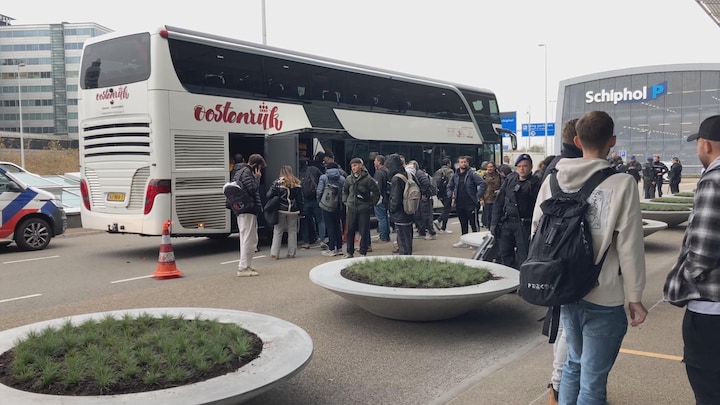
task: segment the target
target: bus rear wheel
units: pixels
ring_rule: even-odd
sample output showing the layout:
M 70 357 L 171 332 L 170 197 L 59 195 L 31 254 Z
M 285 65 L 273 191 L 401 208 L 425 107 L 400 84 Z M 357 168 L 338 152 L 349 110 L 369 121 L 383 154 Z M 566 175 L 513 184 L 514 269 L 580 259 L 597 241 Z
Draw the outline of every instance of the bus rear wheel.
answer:
M 52 237 L 49 224 L 45 219 L 35 217 L 25 219 L 21 222 L 16 230 L 15 237 L 15 241 L 18 247 L 22 250 L 28 251 L 41 250 L 47 247 Z

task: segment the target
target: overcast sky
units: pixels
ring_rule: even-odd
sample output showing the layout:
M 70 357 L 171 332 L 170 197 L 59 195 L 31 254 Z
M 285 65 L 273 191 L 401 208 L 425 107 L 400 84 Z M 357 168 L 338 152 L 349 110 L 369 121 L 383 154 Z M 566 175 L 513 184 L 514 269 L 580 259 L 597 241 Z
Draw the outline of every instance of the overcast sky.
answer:
M 493 90 L 498 97 L 501 111 L 518 111 L 518 124 L 527 122 L 529 109 L 532 122 L 545 122 L 545 50 L 537 44 L 547 44 L 548 100 L 557 100 L 558 82 L 569 78 L 621 68 L 682 63 L 720 63 L 720 29 L 694 0 L 606 0 L 598 1 L 570 0 L 449 0 L 439 1 L 383 0 L 346 1 L 342 0 L 266 0 L 267 44 L 274 46 Z M 116 31 L 137 31 L 153 29 L 165 24 L 262 43 L 262 0 L 188 2 L 157 0 L 124 0 L 119 2 L 35 0 L 31 1 L 4 1 L 0 13 L 16 19 L 12 25 L 67 22 L 95 22 Z M 553 121 L 553 103 L 548 104 L 548 120 Z

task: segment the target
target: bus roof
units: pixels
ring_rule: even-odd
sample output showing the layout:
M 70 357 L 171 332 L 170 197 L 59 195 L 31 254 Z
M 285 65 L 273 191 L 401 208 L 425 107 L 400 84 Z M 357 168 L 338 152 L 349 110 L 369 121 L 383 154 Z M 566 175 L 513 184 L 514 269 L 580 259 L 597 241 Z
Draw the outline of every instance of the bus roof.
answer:
M 340 68 L 351 71 L 402 80 L 445 87 L 452 87 L 458 90 L 483 93 L 494 95 L 493 91 L 483 88 L 478 88 L 456 83 L 369 66 L 280 48 L 202 32 L 167 25 L 149 33 L 156 34 L 166 29 L 169 38 L 179 38 L 226 48 L 242 49 L 249 52 L 263 55 L 279 57 L 294 60 L 298 62 L 309 63 L 330 68 Z M 125 32 L 126 33 L 115 32 L 86 40 L 86 45 L 101 42 L 110 38 L 114 38 L 134 34 Z

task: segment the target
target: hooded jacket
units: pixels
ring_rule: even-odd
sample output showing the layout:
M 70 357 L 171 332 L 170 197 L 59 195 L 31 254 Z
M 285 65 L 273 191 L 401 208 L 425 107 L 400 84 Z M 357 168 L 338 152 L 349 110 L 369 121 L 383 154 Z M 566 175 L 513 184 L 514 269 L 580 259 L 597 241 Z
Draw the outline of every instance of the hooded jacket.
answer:
M 399 156 L 394 153 L 386 158 L 385 167 L 389 170 L 390 186 L 390 194 L 388 208 L 392 222 L 399 224 L 411 224 L 414 220 L 414 215 L 405 213 L 403 205 L 403 200 L 405 184 L 405 180 L 395 177 L 396 173 L 407 179 L 409 174 L 406 171 Z
M 639 205 L 640 201 L 637 184 L 630 174 L 618 173 L 608 178 L 598 186 L 588 199 L 590 206 L 587 217 L 591 229 L 595 263 L 599 262 L 607 249 L 607 255 L 598 278 L 598 285 L 583 299 L 595 304 L 605 306 L 624 306 L 626 295 L 629 302 L 641 302 L 645 283 L 645 252 L 644 247 L 642 217 Z M 595 172 L 610 167 L 610 163 L 606 159 L 594 158 L 561 159 L 556 165 L 558 185 L 564 192 L 577 192 Z M 540 188 L 533 214 L 532 233 L 534 235 L 542 215 L 540 204 L 551 196 L 550 182 L 544 182 Z
M 345 178 L 340 174 L 339 169 L 334 168 L 330 168 L 326 170 L 325 174 L 321 175 L 319 179 L 316 194 L 317 200 L 320 201 L 325 188 L 328 183 L 337 186 L 339 190 L 343 190 Z M 342 204 L 342 201 L 339 202 Z
M 365 168 L 363 169 L 358 177 L 351 173 L 345 178 L 342 195 L 342 200 L 348 210 L 358 212 L 366 212 L 371 210 L 377 203 L 380 197 L 378 185 Z
M 253 213 L 257 215 L 262 212 L 262 204 L 259 190 L 260 188 L 260 180 L 254 177 L 252 167 L 246 163 L 241 163 L 232 180 L 236 182 L 244 192 L 245 192 L 254 199 Z

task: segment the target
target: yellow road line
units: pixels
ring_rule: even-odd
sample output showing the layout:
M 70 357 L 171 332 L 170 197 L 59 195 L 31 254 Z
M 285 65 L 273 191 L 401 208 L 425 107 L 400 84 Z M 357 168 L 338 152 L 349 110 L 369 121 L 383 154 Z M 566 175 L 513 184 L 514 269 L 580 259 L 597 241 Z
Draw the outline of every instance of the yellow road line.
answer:
M 670 360 L 681 361 L 683 356 L 678 356 L 662 354 L 658 353 L 647 352 L 634 350 L 624 349 L 620 349 L 621 354 L 622 353 L 636 355 L 657 358 Z

